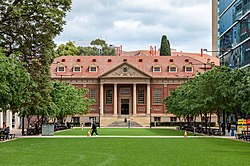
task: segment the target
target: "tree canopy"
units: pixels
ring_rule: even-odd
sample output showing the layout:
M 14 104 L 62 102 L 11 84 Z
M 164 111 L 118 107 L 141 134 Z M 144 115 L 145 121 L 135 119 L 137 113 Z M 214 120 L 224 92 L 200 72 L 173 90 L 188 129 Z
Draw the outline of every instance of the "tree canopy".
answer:
M 83 47 L 85 46 L 77 46 L 72 42 L 70 41 L 65 44 L 63 44 L 59 45 L 55 52 L 56 52 L 56 56 L 71 56 L 78 55 L 82 56 L 89 55 L 95 56 L 102 55 L 116 55 L 115 48 L 113 47 L 108 46 L 104 40 L 100 39 L 96 39 L 90 42 L 91 46 Z
M 171 96 L 165 97 L 167 98 L 163 100 L 167 108 L 167 112 L 175 114 L 176 116 L 180 116 L 184 117 L 188 116 L 205 115 L 215 113 L 219 116 L 223 115 L 223 121 L 225 125 L 225 113 L 238 114 L 239 110 L 246 115 L 249 111 L 250 106 L 249 87 L 250 80 L 249 69 L 244 69 L 232 70 L 227 67 L 223 66 L 221 67 L 216 67 L 206 72 L 183 84 L 178 88 L 175 91 L 171 92 Z
M 11 109 L 17 111 L 22 107 L 23 107 L 28 103 L 29 99 L 29 87 L 32 83 L 32 82 L 29 75 L 28 75 L 27 71 L 23 66 L 21 62 L 14 58 L 6 57 L 3 52 L 1 48 L 0 50 L 0 108 L 4 110 L 9 109 Z
M 169 40 L 168 40 L 166 35 L 163 35 L 161 41 L 160 52 L 160 56 L 171 56 L 171 52 Z
M 62 119 L 67 116 L 70 115 L 80 114 L 84 114 L 88 113 L 89 107 L 93 102 L 91 99 L 85 97 L 87 93 L 87 89 L 79 89 L 74 86 L 69 84 L 65 82 L 57 82 L 53 83 L 53 89 L 51 93 L 51 95 L 52 99 L 56 106 L 55 108 L 54 106 L 55 117 L 59 118 L 57 119 Z

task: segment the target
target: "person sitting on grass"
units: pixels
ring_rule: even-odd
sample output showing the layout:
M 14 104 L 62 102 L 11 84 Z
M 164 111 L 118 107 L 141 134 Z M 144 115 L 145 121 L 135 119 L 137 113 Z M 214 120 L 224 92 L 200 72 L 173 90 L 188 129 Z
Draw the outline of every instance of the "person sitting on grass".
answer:
M 98 136 L 96 124 L 97 123 L 93 122 L 92 126 L 92 130 L 91 135 L 92 137 L 95 132 L 96 136 Z

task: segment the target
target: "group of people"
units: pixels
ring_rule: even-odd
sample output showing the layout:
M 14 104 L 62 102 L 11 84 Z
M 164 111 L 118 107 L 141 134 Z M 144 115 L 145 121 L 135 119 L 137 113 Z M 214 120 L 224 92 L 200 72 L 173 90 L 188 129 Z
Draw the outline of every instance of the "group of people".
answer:
M 10 129 L 11 128 L 7 127 L 5 129 L 4 127 L 3 133 L 6 139 L 9 139 Z

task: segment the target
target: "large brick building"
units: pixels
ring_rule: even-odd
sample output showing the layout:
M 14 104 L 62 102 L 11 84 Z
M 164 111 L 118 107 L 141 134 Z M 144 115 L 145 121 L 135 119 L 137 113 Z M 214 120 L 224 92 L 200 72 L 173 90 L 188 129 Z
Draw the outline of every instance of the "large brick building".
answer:
M 162 100 L 167 96 L 182 83 L 196 76 L 199 71 L 201 73 L 212 68 L 212 64 L 219 65 L 219 59 L 205 54 L 201 54 L 177 52 L 171 52 L 172 56 L 159 56 L 159 51 L 144 51 L 125 52 L 119 56 L 62 56 L 55 59 L 51 66 L 51 74 L 52 80 L 66 81 L 75 86 L 82 88 L 88 88 L 89 92 L 88 97 L 94 99 L 95 103 L 91 106 L 89 114 L 82 116 L 76 115 L 72 118 L 74 122 L 87 123 L 93 119 L 100 122 L 101 126 L 108 126 L 115 122 L 120 121 L 126 118 L 143 126 L 148 126 L 150 121 L 158 121 L 162 122 L 169 121 L 177 121 L 175 116 L 166 112 L 166 108 Z

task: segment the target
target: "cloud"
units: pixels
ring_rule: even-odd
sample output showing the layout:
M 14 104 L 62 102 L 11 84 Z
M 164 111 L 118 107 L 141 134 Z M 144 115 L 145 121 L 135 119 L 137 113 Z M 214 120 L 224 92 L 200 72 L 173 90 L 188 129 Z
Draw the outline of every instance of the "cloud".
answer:
M 77 0 L 73 0 L 72 11 L 66 16 L 67 25 L 64 26 L 64 31 L 55 40 L 56 44 L 65 43 L 70 40 L 82 45 L 86 45 L 92 40 L 98 38 L 102 38 L 110 44 L 117 45 L 123 45 L 124 50 L 130 50 L 149 49 L 150 45 L 159 47 L 162 35 L 167 35 L 172 47 L 180 51 L 199 52 L 201 48 L 211 49 L 211 0 L 158 0 Z

